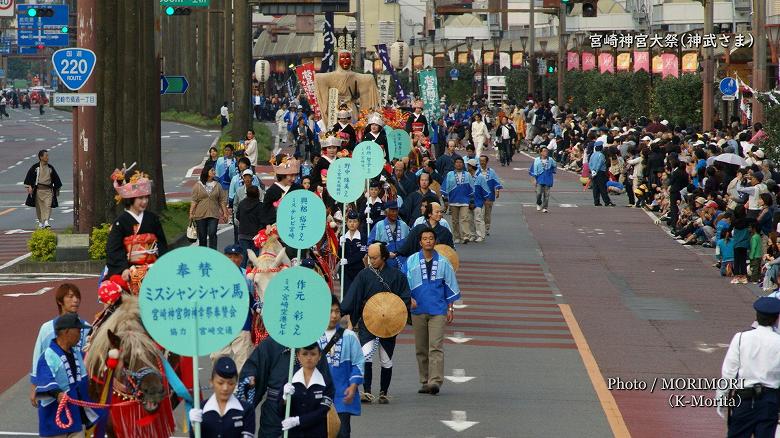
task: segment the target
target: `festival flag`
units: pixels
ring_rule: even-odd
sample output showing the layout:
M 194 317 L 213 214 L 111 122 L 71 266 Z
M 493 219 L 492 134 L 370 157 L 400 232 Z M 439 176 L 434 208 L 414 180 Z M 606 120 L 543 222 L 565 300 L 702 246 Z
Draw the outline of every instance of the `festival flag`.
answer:
M 465 65 L 469 63 L 468 60 L 468 53 L 466 52 L 460 52 L 462 53 L 458 53 L 457 56 L 458 64 L 460 64 Z
M 423 102 L 423 110 L 429 125 L 429 129 L 434 129 L 435 123 L 440 118 L 440 110 L 437 78 L 435 70 L 430 69 L 426 70 L 418 71 L 418 79 L 420 96 Z
M 523 53 L 521 52 L 514 52 L 512 55 L 512 67 L 514 68 L 518 68 L 522 66 L 523 62 Z
M 617 65 L 617 71 L 629 71 L 630 69 L 631 57 L 631 53 L 620 53 L 617 57 L 616 63 Z
M 695 52 L 690 52 L 683 55 L 682 60 L 682 68 L 683 72 L 688 73 L 695 73 L 698 69 L 698 54 Z
M 326 12 L 323 27 L 324 46 L 322 60 L 319 72 L 323 73 L 331 71 L 334 64 L 334 48 L 335 36 L 333 31 L 334 29 L 334 12 Z
M 582 52 L 582 70 L 585 71 L 593 70 L 595 68 L 596 62 L 595 54 L 588 52 Z
M 580 66 L 579 65 L 579 55 L 577 52 L 573 51 L 569 51 L 568 53 L 567 51 L 567 70 L 569 71 L 574 70 L 578 70 Z
M 380 44 L 375 46 L 378 55 L 387 72 L 391 77 L 394 83 L 396 91 L 396 95 L 399 102 L 405 100 L 407 97 L 404 91 L 399 79 L 396 71 L 390 62 L 389 55 L 386 44 Z
M 669 76 L 679 77 L 679 66 L 678 59 L 676 54 L 669 53 L 665 53 L 661 55 L 662 63 L 662 78 Z
M 502 70 L 506 68 L 506 69 L 510 69 L 511 67 L 511 61 L 510 54 L 506 52 L 501 52 L 499 55 L 499 68 Z
M 613 74 L 615 70 L 614 61 L 614 56 L 610 53 L 599 53 L 599 69 L 602 74 L 608 72 Z
M 643 51 L 634 51 L 633 55 L 634 61 L 634 66 L 633 71 L 636 72 L 643 70 L 650 73 L 650 67 L 649 52 Z
M 310 62 L 295 67 L 296 73 L 300 87 L 304 92 L 311 107 L 315 115 L 315 119 L 318 120 L 321 118 L 321 113 L 319 105 L 317 101 L 317 96 L 314 79 L 315 75 L 314 62 Z

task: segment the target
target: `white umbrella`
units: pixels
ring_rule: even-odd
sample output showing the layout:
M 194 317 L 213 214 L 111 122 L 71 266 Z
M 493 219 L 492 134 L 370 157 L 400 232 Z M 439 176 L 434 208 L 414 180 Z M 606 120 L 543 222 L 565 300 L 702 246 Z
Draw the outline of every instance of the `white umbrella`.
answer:
M 728 164 L 735 165 L 743 167 L 747 164 L 745 160 L 741 157 L 735 154 L 731 153 L 725 153 L 717 156 L 714 161 L 721 162 Z

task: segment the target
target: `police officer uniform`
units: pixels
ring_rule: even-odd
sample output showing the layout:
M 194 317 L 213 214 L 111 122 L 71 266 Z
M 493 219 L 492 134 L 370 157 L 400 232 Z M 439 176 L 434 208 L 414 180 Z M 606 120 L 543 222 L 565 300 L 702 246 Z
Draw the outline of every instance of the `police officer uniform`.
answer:
M 291 405 L 290 414 L 293 426 L 289 431 L 289 438 L 328 438 L 327 414 L 333 403 L 334 391 L 332 381 L 326 382 L 325 378 L 316 367 L 313 371 L 308 386 L 305 381 L 303 368 L 299 368 L 290 382 L 295 388 L 290 400 Z M 280 416 L 284 416 L 284 404 L 280 404 Z
M 206 402 L 201 412 L 201 436 L 217 438 L 255 438 L 255 411 L 250 404 L 239 400 L 232 394 L 227 401 L 224 414 L 220 414 L 218 402 L 214 393 Z M 217 375 L 226 379 L 238 378 L 238 373 L 235 362 L 226 355 L 218 359 L 214 366 L 214 371 Z M 194 413 L 189 413 L 192 421 Z M 189 436 L 194 437 L 192 429 Z
M 728 413 L 728 437 L 743 437 L 770 438 L 774 437 L 778 422 L 778 389 L 780 385 L 780 335 L 773 330 L 780 312 L 780 299 L 764 297 L 757 300 L 753 306 L 757 313 L 758 326 L 754 329 L 738 333 L 733 337 L 725 357 L 722 368 L 722 378 L 727 379 L 737 379 L 742 382 L 741 389 L 733 390 L 733 401 L 729 403 L 730 398 L 724 389 L 717 392 L 720 405 L 730 406 Z M 724 417 L 725 407 L 718 407 L 718 414 Z

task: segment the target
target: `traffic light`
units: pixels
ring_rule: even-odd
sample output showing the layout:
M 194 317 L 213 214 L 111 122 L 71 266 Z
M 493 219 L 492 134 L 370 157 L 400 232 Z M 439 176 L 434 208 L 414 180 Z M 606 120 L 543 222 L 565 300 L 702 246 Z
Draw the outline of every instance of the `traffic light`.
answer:
M 574 1 L 572 0 L 561 0 L 562 3 L 565 8 L 565 12 L 568 16 L 572 12 L 574 5 Z
M 597 17 L 597 4 L 598 0 L 584 0 L 582 3 L 582 17 Z
M 27 15 L 30 17 L 54 17 L 54 8 L 39 7 L 41 8 L 31 8 L 27 9 Z
M 191 8 L 185 7 L 177 7 L 169 6 L 164 9 L 167 16 L 186 16 L 190 15 L 192 11 Z
M 548 75 L 552 75 L 555 71 L 555 66 L 551 61 L 547 66 L 547 73 Z
M 67 26 L 62 26 L 60 30 L 61 33 L 68 33 L 69 31 L 69 27 Z
M 36 47 L 37 50 L 43 50 L 45 47 L 45 45 L 43 44 L 38 44 Z

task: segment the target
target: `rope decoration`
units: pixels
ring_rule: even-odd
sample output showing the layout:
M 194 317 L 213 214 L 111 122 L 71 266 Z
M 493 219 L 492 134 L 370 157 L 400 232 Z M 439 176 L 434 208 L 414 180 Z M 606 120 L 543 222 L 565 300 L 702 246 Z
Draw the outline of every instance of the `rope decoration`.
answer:
M 113 404 L 106 404 L 83 401 L 69 397 L 67 393 L 63 393 L 63 396 L 59 403 L 55 419 L 56 425 L 62 429 L 69 429 L 73 424 L 73 419 L 70 410 L 66 409 L 68 402 L 77 406 L 95 409 L 102 409 L 116 407 L 126 406 L 138 403 L 140 401 L 129 401 Z M 61 416 L 63 410 L 65 413 L 65 421 L 62 421 Z

